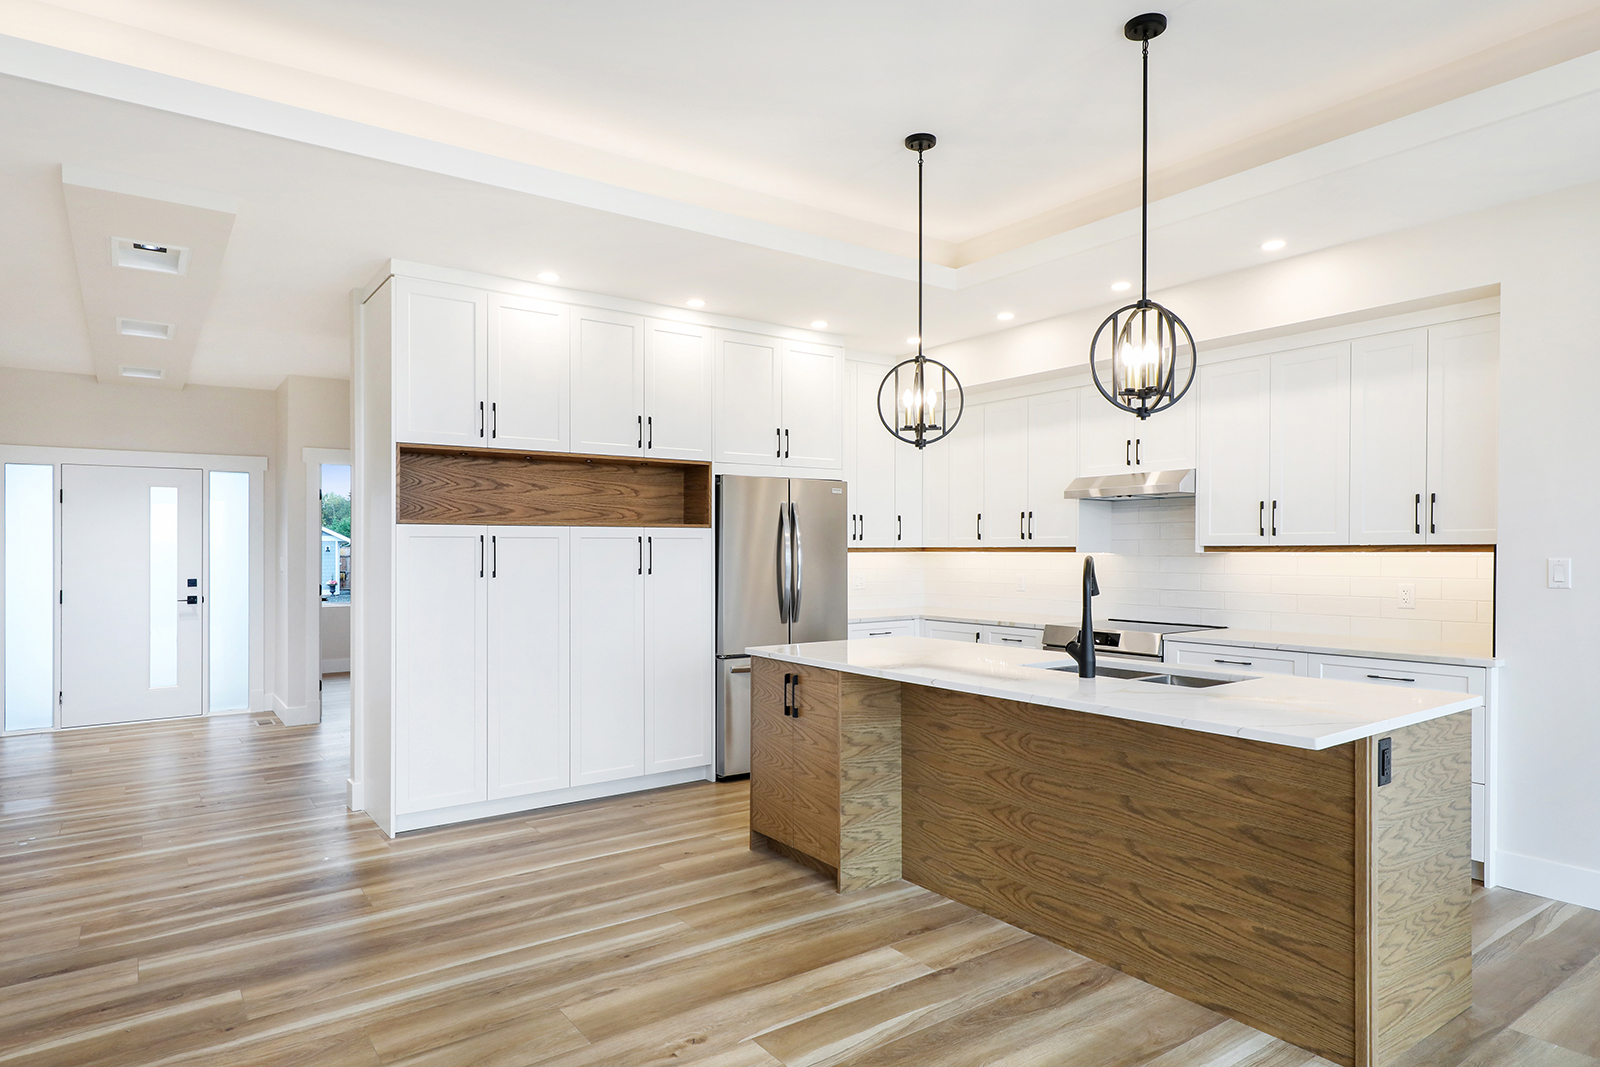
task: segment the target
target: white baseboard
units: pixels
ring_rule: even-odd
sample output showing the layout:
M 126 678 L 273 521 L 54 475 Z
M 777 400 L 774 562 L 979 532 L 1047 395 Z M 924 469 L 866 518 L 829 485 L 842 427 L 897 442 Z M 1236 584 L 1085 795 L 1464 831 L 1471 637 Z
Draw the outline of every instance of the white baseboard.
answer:
M 640 777 L 568 788 L 541 793 L 487 801 L 416 813 L 398 814 L 394 817 L 394 833 L 464 822 L 613 796 L 708 779 L 707 767 L 695 767 Z
M 1495 879 L 1499 886 L 1600 911 L 1600 871 L 1568 865 L 1549 860 L 1502 851 L 1495 853 Z
M 364 811 L 362 784 L 353 779 L 347 779 L 347 805 L 351 811 Z
M 320 707 L 309 704 L 291 708 L 286 705 L 274 694 L 270 699 L 270 709 L 286 726 L 313 725 L 320 723 Z
M 321 674 L 349 673 L 351 661 L 350 657 L 340 659 L 325 659 L 320 661 L 320 670 Z

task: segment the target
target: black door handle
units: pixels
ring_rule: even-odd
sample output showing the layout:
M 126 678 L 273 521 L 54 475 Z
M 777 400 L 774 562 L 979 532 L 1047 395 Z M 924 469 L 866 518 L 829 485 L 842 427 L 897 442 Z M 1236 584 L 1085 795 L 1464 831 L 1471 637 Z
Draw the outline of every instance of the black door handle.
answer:
M 481 439 L 484 435 L 484 404 L 481 400 L 479 403 L 479 428 L 478 432 Z
M 648 575 L 653 575 L 653 536 L 647 538 L 647 547 L 648 559 L 646 573 Z
M 790 431 L 786 428 L 783 433 L 784 441 L 783 458 L 789 458 L 790 450 Z
M 781 428 L 776 428 L 775 433 L 776 437 L 775 458 L 782 458 L 782 448 L 783 432 Z
M 1266 535 L 1265 522 L 1265 500 L 1259 502 L 1258 525 L 1258 534 L 1263 537 Z
M 1034 538 L 1033 523 L 1034 513 L 1030 510 L 1027 514 L 1027 539 L 1031 540 Z
M 490 435 L 491 439 L 497 438 L 497 402 L 491 402 L 490 407 Z
M 1142 439 L 1135 439 L 1134 446 L 1134 461 L 1135 465 L 1142 465 L 1141 453 Z
M 1422 532 L 1420 519 L 1421 493 L 1415 494 L 1414 513 L 1414 524 L 1415 528 L 1414 533 L 1419 534 Z
M 484 536 L 480 535 L 479 539 L 480 543 L 480 571 L 479 575 L 480 579 L 484 577 Z
M 1430 493 L 1429 521 L 1430 533 L 1437 533 L 1436 518 L 1437 493 Z
M 491 557 L 490 566 L 490 577 L 493 578 L 497 577 L 497 535 L 491 535 L 490 542 Z
M 646 418 L 647 433 L 646 446 L 647 449 L 653 449 L 653 416 Z
M 977 513 L 976 522 L 977 540 L 981 541 L 982 537 L 981 528 L 981 523 L 982 517 L 981 513 Z
M 896 520 L 897 527 L 896 540 L 901 541 L 903 534 L 903 516 L 897 515 Z
M 1273 536 L 1277 536 L 1278 532 L 1276 518 L 1278 507 L 1278 501 L 1272 500 L 1272 512 L 1271 531 Z
M 1132 466 L 1131 452 L 1132 440 L 1130 439 L 1125 440 L 1125 465 Z

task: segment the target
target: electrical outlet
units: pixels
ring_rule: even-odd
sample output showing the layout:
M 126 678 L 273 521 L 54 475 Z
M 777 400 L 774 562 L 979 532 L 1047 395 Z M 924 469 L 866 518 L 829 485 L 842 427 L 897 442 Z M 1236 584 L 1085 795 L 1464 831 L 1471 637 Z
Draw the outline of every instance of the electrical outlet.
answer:
M 1416 609 L 1416 588 L 1415 583 L 1407 582 L 1401 582 L 1398 588 L 1398 605 L 1400 609 Z
M 1025 575 L 1018 575 L 1016 582 L 1016 591 L 1025 593 L 1026 585 Z
M 863 590 L 865 584 L 864 577 L 856 576 L 851 578 L 851 588 L 855 590 Z

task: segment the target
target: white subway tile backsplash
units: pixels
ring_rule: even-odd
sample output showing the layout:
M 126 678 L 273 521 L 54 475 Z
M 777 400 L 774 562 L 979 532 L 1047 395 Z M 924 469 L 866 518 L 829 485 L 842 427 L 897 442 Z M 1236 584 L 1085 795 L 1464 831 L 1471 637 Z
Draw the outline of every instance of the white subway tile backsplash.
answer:
M 1114 513 L 1114 552 L 1095 553 L 1102 596 L 1095 604 L 1096 617 L 1146 617 L 1252 629 L 1461 642 L 1489 651 L 1493 632 L 1493 554 L 1448 552 L 1194 552 L 1192 503 L 1154 500 L 1138 505 L 1119 505 Z M 936 552 L 851 554 L 851 610 L 924 610 L 1012 612 L 1072 618 L 1077 616 L 1083 557 L 1077 553 Z M 1400 583 L 1414 585 L 1418 604 L 1413 610 L 1398 608 Z

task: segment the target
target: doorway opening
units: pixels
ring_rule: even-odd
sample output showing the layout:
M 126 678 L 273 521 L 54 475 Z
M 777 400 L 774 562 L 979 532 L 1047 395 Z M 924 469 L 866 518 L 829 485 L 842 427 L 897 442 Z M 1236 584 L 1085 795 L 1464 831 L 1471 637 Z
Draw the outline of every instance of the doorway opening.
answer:
M 318 632 L 319 673 L 324 721 L 330 716 L 348 716 L 349 691 L 351 616 L 351 467 L 349 463 L 319 463 L 319 581 Z

